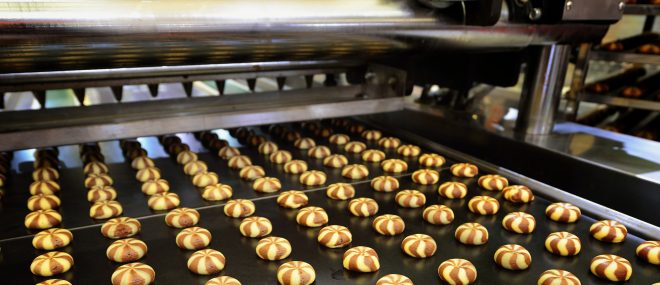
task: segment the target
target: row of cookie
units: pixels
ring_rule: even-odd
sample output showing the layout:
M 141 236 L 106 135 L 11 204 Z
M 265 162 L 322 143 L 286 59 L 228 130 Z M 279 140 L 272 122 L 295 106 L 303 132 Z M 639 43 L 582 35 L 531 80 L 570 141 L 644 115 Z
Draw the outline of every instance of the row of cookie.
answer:
M 29 191 L 32 196 L 28 197 L 27 206 L 31 212 L 27 214 L 24 220 L 24 224 L 27 229 L 46 229 L 58 226 L 62 223 L 62 217 L 58 210 L 61 205 L 61 201 L 58 195 L 61 188 L 58 182 L 60 176 L 58 171 L 59 163 L 58 156 L 59 152 L 56 148 L 40 149 L 34 153 L 34 164 L 35 168 L 32 173 L 32 177 L 34 181 L 30 184 Z
M 175 239 L 176 243 L 179 248 L 190 250 L 197 250 L 187 259 L 187 266 L 190 271 L 196 274 L 203 275 L 210 275 L 215 274 L 223 270 L 225 265 L 226 259 L 222 253 L 216 250 L 205 248 L 210 244 L 212 237 L 211 233 L 206 229 L 196 226 L 200 218 L 199 212 L 190 208 L 177 208 L 170 211 L 165 217 L 165 222 L 168 226 L 184 229 L 177 234 Z M 197 154 L 191 151 L 188 148 L 178 153 L 171 153 L 171 155 L 176 157 L 176 162 L 183 166 L 184 173 L 192 177 L 192 182 L 195 186 L 203 189 L 202 198 L 209 200 L 222 200 L 231 197 L 232 193 L 231 186 L 219 183 L 219 176 L 214 172 L 208 171 L 207 165 L 198 158 Z M 210 279 L 206 284 L 240 284 L 240 282 L 232 277 L 226 276 Z M 165 145 L 166 140 L 160 140 Z

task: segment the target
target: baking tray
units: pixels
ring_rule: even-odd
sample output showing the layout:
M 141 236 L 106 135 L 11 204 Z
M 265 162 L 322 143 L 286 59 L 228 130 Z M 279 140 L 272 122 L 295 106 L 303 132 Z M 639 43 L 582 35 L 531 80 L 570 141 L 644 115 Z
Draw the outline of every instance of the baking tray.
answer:
M 585 284 L 609 284 L 589 273 L 589 261 L 596 255 L 606 253 L 617 254 L 632 262 L 634 273 L 628 284 L 650 284 L 660 281 L 660 269 L 635 257 L 634 250 L 643 239 L 630 234 L 623 244 L 609 244 L 592 239 L 588 233 L 588 228 L 595 220 L 586 215 L 576 224 L 562 224 L 549 221 L 544 214 L 544 209 L 550 202 L 538 194 L 536 200 L 530 204 L 518 205 L 503 201 L 500 212 L 494 216 L 479 216 L 467 212 L 467 201 L 474 195 L 489 195 L 499 197 L 501 193 L 478 190 L 475 178 L 465 179 L 451 176 L 446 167 L 441 170 L 441 181 L 453 180 L 467 183 L 469 190 L 468 197 L 458 200 L 441 199 L 435 192 L 437 185 L 423 186 L 412 184 L 408 173 L 400 177 L 401 189 L 417 189 L 427 194 L 427 204 L 443 204 L 452 208 L 457 216 L 451 225 L 434 227 L 421 219 L 422 209 L 409 209 L 398 207 L 394 201 L 395 193 L 379 193 L 371 190 L 368 181 L 354 182 L 358 197 L 373 197 L 380 206 L 379 215 L 389 213 L 400 215 L 407 222 L 404 234 L 393 237 L 380 236 L 371 229 L 372 218 L 351 217 L 346 208 L 349 201 L 336 201 L 326 198 L 324 188 L 306 189 L 311 205 L 323 207 L 328 212 L 331 224 L 348 226 L 353 234 L 352 246 L 361 245 L 373 247 L 380 254 L 381 268 L 377 273 L 354 273 L 342 269 L 341 260 L 344 249 L 327 249 L 317 245 L 316 236 L 320 228 L 312 229 L 298 226 L 295 221 L 296 210 L 281 209 L 275 202 L 276 194 L 258 195 L 251 189 L 250 184 L 239 179 L 236 171 L 227 170 L 226 162 L 209 153 L 201 153 L 199 158 L 208 163 L 210 169 L 219 173 L 221 182 L 230 184 L 234 189 L 234 198 L 250 198 L 256 203 L 256 215 L 268 217 L 273 224 L 273 235 L 287 238 L 293 246 L 293 254 L 283 261 L 273 262 L 262 261 L 256 256 L 254 249 L 258 240 L 242 237 L 237 229 L 241 219 L 227 218 L 222 211 L 223 202 L 205 202 L 173 159 L 158 158 L 155 162 L 172 185 L 172 190 L 181 196 L 182 206 L 199 208 L 201 216 L 199 225 L 208 229 L 214 234 L 210 247 L 221 251 L 227 258 L 227 265 L 221 274 L 235 277 L 245 284 L 276 284 L 275 274 L 279 264 L 291 260 L 303 260 L 313 265 L 317 274 L 316 284 L 374 284 L 377 279 L 387 274 L 396 273 L 407 275 L 417 284 L 440 284 L 437 274 L 437 266 L 448 258 L 466 258 L 473 262 L 478 271 L 478 281 L 474 284 L 533 284 L 543 270 L 555 268 L 571 271 Z M 154 213 L 148 209 L 145 196 L 139 191 L 139 183 L 133 178 L 134 172 L 127 163 L 110 164 L 111 174 L 118 186 L 119 200 L 124 207 L 125 215 L 139 218 L 142 223 L 142 231 L 138 238 L 146 242 L 151 250 L 142 261 L 156 269 L 156 284 L 202 284 L 211 277 L 194 275 L 187 270 L 186 261 L 191 252 L 178 249 L 173 241 L 178 230 L 165 226 L 162 213 Z M 100 235 L 100 227 L 87 218 L 88 205 L 84 196 L 84 188 L 80 188 L 78 193 L 64 194 L 74 188 L 63 187 L 62 196 L 63 204 L 70 202 L 72 209 L 62 209 L 66 227 L 73 228 L 74 242 L 62 250 L 72 254 L 76 263 L 72 270 L 60 276 L 77 284 L 109 284 L 110 277 L 117 264 L 106 259 L 104 250 L 112 241 Z M 0 276 L 8 276 L 9 284 L 32 284 L 44 279 L 33 276 L 29 271 L 29 263 L 40 251 L 31 247 L 31 237 L 22 229 L 13 231 L 19 234 L 0 241 Z M 528 249 L 534 258 L 531 267 L 524 271 L 510 271 L 499 268 L 493 261 L 493 254 L 498 247 L 510 243 L 517 243 Z M 569 231 L 579 236 L 583 243 L 582 252 L 576 257 L 557 257 L 547 252 L 543 245 L 546 235 L 556 231 Z M 438 242 L 438 251 L 432 258 L 414 259 L 401 252 L 400 243 L 406 235 L 426 232 Z M 455 241 L 453 234 L 456 226 L 469 221 L 476 221 L 487 227 L 490 233 L 490 241 L 484 246 L 466 246 Z M 530 235 L 517 235 L 501 229 L 501 218 L 511 211 L 525 211 L 535 216 L 538 222 L 536 231 Z M 253 150 L 243 149 L 255 163 L 264 166 L 268 175 L 279 177 L 283 184 L 283 190 L 304 189 L 297 181 L 297 176 L 285 174 L 280 167 L 272 166 Z M 71 184 L 82 185 L 82 169 L 62 170 L 62 186 Z M 328 175 L 328 184 L 339 181 L 348 182 L 336 171 L 330 171 L 320 165 L 320 161 L 307 159 L 311 169 L 323 169 Z M 26 196 L 21 200 L 15 197 L 4 202 L 2 218 L 13 201 L 20 200 L 20 207 L 25 207 Z M 152 138 L 143 142 L 147 149 L 159 147 Z M 381 174 L 376 165 L 370 165 L 371 178 Z M 198 151 L 200 147 L 187 135 L 183 139 Z M 14 188 L 21 182 L 13 176 L 10 187 Z M 408 160 L 411 171 L 418 168 L 413 160 Z M 18 225 L 22 227 L 23 215 L 17 215 L 19 219 Z M 350 156 L 350 161 L 359 161 L 358 156 Z M 301 158 L 306 156 L 294 152 L 294 156 Z M 456 161 L 448 159 L 447 167 Z M 388 157 L 398 156 L 389 152 Z

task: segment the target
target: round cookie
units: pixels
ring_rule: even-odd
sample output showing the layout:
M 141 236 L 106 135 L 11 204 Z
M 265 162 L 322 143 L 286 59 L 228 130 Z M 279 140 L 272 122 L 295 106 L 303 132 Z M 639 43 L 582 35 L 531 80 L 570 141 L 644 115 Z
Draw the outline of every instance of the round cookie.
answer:
M 50 167 L 38 167 L 33 171 L 32 176 L 34 181 L 55 181 L 59 179 L 59 173 L 57 169 Z
M 281 189 L 282 185 L 279 179 L 278 178 L 270 177 L 262 177 L 255 180 L 254 181 L 252 187 L 254 191 L 261 193 L 273 193 L 278 191 Z
M 239 176 L 244 180 L 246 180 L 251 181 L 265 176 L 265 172 L 263 168 L 260 166 L 253 165 L 251 166 L 247 166 L 243 168 L 239 171 Z
M 363 246 L 357 246 L 349 249 L 344 253 L 343 258 L 343 267 L 348 270 L 358 272 L 374 272 L 380 270 L 380 264 L 378 255 L 375 250 L 369 247 Z
M 277 164 L 283 164 L 292 160 L 292 155 L 289 151 L 283 150 L 278 150 L 270 154 L 269 158 L 270 162 Z
M 83 170 L 84 174 L 95 174 L 108 173 L 108 168 L 106 164 L 102 162 L 97 161 L 93 161 L 88 163 L 83 167 Z
M 292 247 L 288 240 L 284 238 L 272 236 L 261 239 L 257 244 L 256 248 L 256 252 L 257 256 L 264 260 L 268 260 L 272 261 L 281 260 L 288 257 L 292 251 Z
M 341 175 L 346 178 L 355 180 L 367 178 L 369 174 L 369 171 L 367 167 L 361 164 L 351 164 L 342 168 Z
M 120 266 L 113 272 L 111 279 L 112 285 L 145 285 L 153 283 L 155 276 L 155 272 L 151 266 L 142 263 L 137 262 L 131 263 Z
M 209 280 L 204 284 L 206 285 L 241 285 L 240 281 L 232 277 L 228 276 L 219 276 L 221 277 L 216 277 Z
M 438 193 L 441 197 L 449 199 L 460 199 L 466 196 L 468 191 L 467 186 L 463 183 L 459 182 L 455 182 L 449 181 L 450 182 L 445 182 L 441 184 L 438 188 Z
M 502 191 L 504 188 L 509 186 L 509 184 L 508 179 L 502 176 L 498 175 L 494 175 L 488 174 L 490 175 L 484 175 L 479 177 L 478 181 L 478 185 L 482 188 L 486 190 L 493 191 Z
M 333 155 L 328 156 L 323 159 L 323 164 L 325 167 L 334 168 L 342 168 L 348 164 L 348 160 L 345 155 L 337 154 L 331 154 Z
M 252 238 L 263 237 L 271 233 L 272 231 L 272 224 L 267 218 L 255 216 L 244 218 L 241 222 L 239 226 L 240 231 L 243 236 Z
M 426 208 L 425 208 L 422 215 L 424 220 L 434 225 L 448 225 L 453 221 L 455 217 L 454 213 L 452 209 L 446 206 L 442 205 L 432 205 Z
M 350 138 L 348 135 L 342 134 L 333 134 L 328 138 L 329 143 L 336 145 L 343 145 L 349 142 L 350 142 Z
M 389 274 L 384 276 L 377 280 L 376 285 L 414 285 L 411 279 L 403 275 L 397 274 Z
M 479 174 L 478 173 L 478 169 L 476 165 L 468 163 L 455 163 L 457 164 L 453 164 L 450 168 L 450 172 L 455 176 L 460 177 L 465 177 L 469 178 L 474 177 Z
M 29 229 L 46 229 L 50 228 L 55 227 L 61 224 L 62 218 L 59 212 L 51 209 L 46 210 L 39 210 L 31 212 L 26 215 L 24 222 L 25 227 Z
M 55 181 L 36 181 L 32 183 L 31 183 L 29 187 L 29 191 L 31 195 L 46 194 L 54 194 L 58 193 L 61 189 L 59 183 Z
M 556 232 L 549 234 L 545 241 L 545 247 L 547 251 L 556 255 L 563 256 L 574 256 L 578 254 L 581 250 L 581 242 L 579 238 L 575 235 L 568 232 Z
M 302 136 L 299 132 L 291 130 L 286 130 L 281 137 L 287 141 L 292 143 L 301 138 Z
M 377 130 L 366 130 L 361 133 L 361 137 L 369 141 L 371 140 L 376 141 L 382 138 L 382 132 Z
M 421 169 L 414 171 L 411 177 L 414 183 L 420 184 L 423 185 L 429 185 L 438 183 L 439 179 L 439 174 L 437 171 L 430 169 Z
M 208 167 L 206 163 L 202 161 L 198 160 L 199 161 L 193 161 L 188 163 L 184 165 L 183 169 L 185 174 L 189 176 L 193 176 L 196 174 L 208 171 Z
M 218 183 L 218 184 L 206 186 L 202 191 L 202 199 L 209 201 L 219 201 L 231 198 L 233 194 L 233 190 L 230 185 Z
M 97 186 L 112 186 L 113 182 L 113 180 L 109 175 L 105 174 L 90 174 L 84 179 L 84 184 L 86 188 L 90 189 Z
M 557 222 L 568 223 L 572 223 L 576 222 L 580 219 L 581 215 L 581 210 L 577 207 L 569 203 L 553 203 L 547 207 L 545 212 L 547 217 L 552 220 Z
M 361 155 L 362 160 L 366 162 L 380 162 L 386 158 L 386 154 L 382 151 L 373 149 L 368 149 L 370 150 L 365 150 Z
M 335 200 L 345 200 L 353 198 L 355 195 L 355 191 L 354 187 L 350 184 L 346 183 L 335 183 L 330 185 L 329 185 L 326 192 L 327 197 L 328 197 Z
M 203 275 L 209 275 L 218 273 L 224 269 L 226 260 L 224 255 L 220 252 L 216 250 L 210 249 L 203 249 L 195 252 L 190 256 L 187 262 L 187 266 L 190 271 L 196 274 Z
M 489 234 L 487 229 L 482 225 L 478 223 L 465 223 L 456 228 L 455 234 L 455 238 L 460 242 L 467 245 L 482 245 L 488 242 Z
M 406 162 L 402 160 L 398 159 L 387 159 L 381 162 L 381 167 L 384 172 L 393 173 L 400 173 L 404 172 L 408 170 L 408 166 Z
M 135 177 L 137 181 L 143 182 L 147 182 L 145 181 L 160 179 L 161 177 L 161 173 L 159 169 L 155 167 L 149 167 L 138 170 Z
M 545 271 L 540 275 L 536 285 L 581 285 L 580 280 L 573 274 L 567 271 L 555 269 L 551 269 Z
M 44 281 L 43 281 L 36 284 L 37 285 L 73 285 L 68 281 L 60 279 L 49 279 Z
M 534 195 L 531 189 L 525 186 L 519 185 L 511 185 L 503 189 L 503 197 L 508 201 L 514 203 L 529 203 L 535 199 Z
M 230 217 L 237 218 L 246 217 L 252 215 L 256 209 L 255 205 L 252 201 L 244 199 L 235 199 L 233 200 L 229 200 L 226 204 L 223 209 L 225 214 Z
M 322 159 L 331 155 L 331 150 L 327 146 L 319 145 L 320 146 L 315 146 L 309 149 L 307 153 L 309 157 L 318 159 Z
M 323 208 L 313 206 L 309 206 L 299 210 L 296 217 L 296 222 L 300 225 L 308 227 L 318 227 L 328 223 L 329 219 L 327 214 Z
M 395 200 L 399 206 L 409 208 L 418 208 L 423 206 L 426 202 L 426 196 L 421 192 L 417 190 L 402 190 L 395 195 Z
M 212 235 L 207 229 L 199 227 L 191 227 L 184 229 L 178 233 L 175 240 L 178 247 L 182 249 L 195 250 L 207 247 L 212 239 Z
M 285 163 L 283 168 L 284 168 L 285 173 L 294 174 L 300 174 L 308 170 L 308 166 L 306 162 L 302 160 L 292 160 L 290 161 Z
M 409 144 L 405 145 L 402 145 L 397 148 L 397 153 L 402 156 L 407 157 L 412 157 L 419 156 L 421 152 L 421 150 L 418 146 Z
M 440 155 L 433 153 L 428 153 L 420 156 L 418 160 L 420 167 L 429 168 L 440 168 L 446 161 L 444 157 Z
M 321 171 L 313 170 L 309 170 L 304 172 L 300 175 L 299 182 L 304 185 L 309 186 L 316 186 L 324 184 L 326 181 L 327 177 L 325 173 Z
M 531 254 L 523 247 L 519 245 L 515 244 L 507 244 L 509 245 L 504 245 L 499 248 L 496 251 L 494 255 L 494 259 L 497 264 L 502 267 L 509 270 L 523 270 L 527 269 L 530 265 L 532 261 Z
M 178 207 L 180 203 L 179 196 L 175 193 L 165 192 L 161 193 L 155 194 L 149 197 L 148 202 L 148 206 L 153 210 L 169 210 Z
M 391 176 L 379 176 L 373 179 L 372 179 L 370 184 L 373 189 L 378 192 L 392 192 L 398 190 L 400 185 L 398 180 L 395 177 Z
M 618 222 L 611 220 L 604 220 L 594 223 L 590 228 L 590 233 L 595 239 L 606 242 L 615 243 L 620 243 L 624 241 L 626 237 L 628 232 L 626 227 L 622 224 Z
M 196 153 L 189 150 L 179 152 L 176 156 L 176 160 L 178 164 L 183 165 L 198 160 L 198 157 Z
M 164 179 L 159 179 L 155 180 L 150 180 L 143 183 L 141 187 L 141 191 L 145 194 L 148 195 L 152 195 L 160 193 L 168 192 L 170 190 L 170 186 L 168 181 Z
M 315 282 L 316 275 L 314 269 L 311 265 L 305 262 L 299 261 L 291 261 L 283 264 L 278 268 L 277 273 L 277 279 L 280 285 L 309 285 Z
M 156 165 L 155 164 L 152 159 L 146 156 L 139 156 L 135 158 L 134 158 L 131 163 L 131 167 L 136 170 L 138 170 L 149 167 L 153 167 Z
M 315 141 L 311 138 L 307 137 L 303 137 L 294 141 L 294 147 L 301 150 L 306 150 L 316 146 L 316 145 Z
M 264 141 L 266 142 L 262 142 L 258 147 L 258 152 L 261 154 L 268 155 L 273 153 L 279 150 L 279 148 L 277 144 L 271 141 Z
M 131 262 L 135 261 L 140 259 L 147 253 L 148 249 L 147 245 L 143 241 L 136 239 L 132 238 L 128 238 L 115 241 L 109 245 L 106 251 L 106 255 L 109 260 L 120 263 Z
M 247 166 L 253 165 L 251 160 L 248 156 L 244 155 L 238 155 L 230 158 L 228 162 L 228 167 L 231 169 L 241 169 Z
M 37 194 L 29 197 L 27 202 L 27 206 L 30 211 L 42 210 L 55 209 L 59 208 L 61 201 L 56 195 L 50 194 Z
M 110 200 L 108 201 L 99 201 L 92 204 L 90 208 L 89 213 L 90 218 L 95 219 L 106 219 L 119 216 L 123 213 L 123 207 L 119 202 Z
M 32 240 L 32 244 L 35 249 L 46 250 L 52 250 L 60 248 L 65 247 L 70 244 L 73 239 L 73 234 L 69 230 L 60 228 L 51 228 L 40 232 L 35 235 Z
M 102 225 L 101 230 L 102 235 L 108 238 L 115 239 L 130 237 L 135 235 L 140 232 L 141 228 L 141 223 L 137 219 L 126 217 L 117 217 L 119 218 L 114 218 L 107 221 Z
M 192 179 L 192 183 L 197 187 L 202 188 L 211 185 L 217 184 L 219 180 L 218 174 L 214 172 L 200 172 L 202 173 L 195 174 Z
M 63 252 L 56 251 L 52 251 L 38 256 L 33 260 L 30 266 L 30 271 L 35 275 L 40 276 L 47 277 L 59 274 L 66 272 L 71 268 L 74 263 L 73 257 L 67 253 Z
M 223 159 L 229 159 L 235 156 L 241 155 L 241 153 L 239 149 L 229 146 L 223 146 L 218 152 L 218 156 L 222 158 Z
M 375 215 L 379 209 L 378 203 L 374 199 L 368 198 L 356 198 L 349 201 L 348 206 L 349 212 L 353 215 L 359 217 L 367 217 Z
M 386 149 L 394 149 L 398 148 L 401 144 L 401 140 L 395 137 L 384 137 L 378 140 L 378 145 L 383 148 Z
M 347 143 L 346 144 L 344 147 L 344 151 L 348 153 L 354 154 L 358 154 L 366 150 L 367 146 L 362 142 L 356 141 L 352 141 Z
M 264 137 L 260 135 L 253 135 L 255 134 L 248 136 L 246 140 L 247 141 L 247 145 L 254 147 L 256 147 L 260 145 L 262 143 L 266 141 L 265 137 Z
M 351 124 L 348 128 L 349 132 L 356 134 L 360 134 L 365 130 L 365 126 L 361 124 Z
M 535 229 L 536 225 L 536 220 L 532 215 L 522 212 L 513 212 L 508 214 L 503 218 L 502 223 L 503 228 L 508 231 L 517 233 L 522 234 L 528 234 L 532 233 Z
M 197 210 L 190 208 L 179 208 L 169 211 L 165 217 L 165 222 L 168 226 L 176 228 L 185 228 L 193 226 L 197 224 L 200 218 L 200 214 Z
M 481 215 L 494 215 L 499 211 L 500 205 L 498 200 L 489 196 L 476 196 L 469 200 L 468 205 L 469 210 L 473 213 Z
M 441 263 L 438 268 L 438 275 L 441 280 L 452 285 L 466 285 L 471 284 L 475 282 L 477 278 L 477 271 L 474 265 L 470 261 L 463 259 L 450 259 Z
M 592 259 L 590 267 L 590 271 L 597 277 L 611 281 L 618 282 L 625 281 L 629 280 L 632 275 L 633 270 L 631 265 L 629 261 L 624 258 L 615 255 L 607 254 L 602 255 L 598 255 Z
M 97 186 L 90 189 L 87 193 L 87 200 L 92 203 L 96 202 L 101 201 L 115 200 L 117 197 L 117 193 L 115 189 L 111 186 Z
M 125 151 L 125 155 L 127 159 L 132 160 L 138 157 L 143 156 L 147 156 L 148 154 L 146 150 L 142 148 L 132 148 L 134 149 L 129 149 Z
M 408 236 L 404 238 L 401 244 L 401 248 L 403 252 L 412 257 L 419 258 L 426 258 L 434 255 L 437 249 L 437 245 L 435 241 L 431 236 L 424 234 L 414 234 Z
M 405 224 L 404 220 L 400 217 L 396 215 L 386 214 L 376 217 L 372 223 L 372 226 L 375 231 L 382 235 L 388 236 L 392 236 L 400 234 L 405 230 Z
M 320 230 L 317 238 L 318 242 L 322 245 L 329 248 L 340 248 L 349 245 L 352 241 L 352 234 L 349 229 L 343 226 L 337 225 L 330 225 L 325 227 Z
M 322 127 L 315 131 L 314 132 L 315 135 L 324 138 L 329 138 L 329 136 L 333 134 L 334 130 L 332 128 L 328 127 Z
M 645 241 L 639 245 L 636 249 L 636 255 L 640 258 L 652 264 L 656 265 L 660 265 L 660 241 Z
M 295 209 L 308 205 L 309 199 L 305 193 L 301 191 L 292 190 L 288 191 L 281 192 L 276 201 L 278 205 L 285 208 Z

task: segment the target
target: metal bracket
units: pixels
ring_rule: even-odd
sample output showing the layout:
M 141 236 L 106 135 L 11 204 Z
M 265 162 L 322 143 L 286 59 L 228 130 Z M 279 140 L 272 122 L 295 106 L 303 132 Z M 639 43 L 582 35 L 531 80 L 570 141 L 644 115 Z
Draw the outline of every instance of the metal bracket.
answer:
M 364 84 L 364 92 L 363 96 L 372 97 L 389 97 L 404 96 L 406 88 L 406 72 L 402 70 L 386 66 L 374 64 L 369 66 L 365 76 L 366 80 Z

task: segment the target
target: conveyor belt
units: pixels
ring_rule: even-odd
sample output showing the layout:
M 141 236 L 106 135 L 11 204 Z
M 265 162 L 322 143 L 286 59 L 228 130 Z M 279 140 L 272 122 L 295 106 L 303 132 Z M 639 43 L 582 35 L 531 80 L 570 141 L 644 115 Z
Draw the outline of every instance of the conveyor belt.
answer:
M 544 209 L 550 202 L 540 194 L 532 204 L 516 205 L 500 199 L 503 207 L 496 216 L 478 216 L 467 212 L 467 201 L 474 195 L 494 195 L 499 198 L 502 194 L 478 189 L 475 178 L 465 179 L 451 176 L 446 168 L 456 161 L 449 159 L 442 171 L 440 181 L 454 180 L 466 183 L 469 188 L 468 197 L 458 200 L 441 199 L 436 192 L 437 185 L 427 186 L 413 185 L 408 174 L 400 177 L 401 189 L 417 189 L 427 194 L 427 205 L 440 203 L 452 207 L 457 217 L 449 226 L 432 226 L 421 219 L 422 209 L 407 209 L 397 206 L 394 200 L 395 193 L 378 193 L 370 189 L 368 181 L 354 182 L 358 197 L 371 197 L 377 200 L 380 206 L 379 214 L 393 213 L 400 216 L 407 222 L 404 234 L 393 237 L 380 236 L 371 229 L 372 218 L 359 218 L 351 216 L 346 209 L 348 201 L 334 201 L 325 196 L 325 188 L 307 189 L 311 205 L 322 207 L 328 212 L 331 224 L 348 226 L 353 234 L 352 246 L 363 245 L 373 247 L 379 253 L 382 266 L 378 273 L 360 274 L 346 271 L 340 266 L 344 249 L 327 249 L 318 245 L 316 238 L 319 228 L 312 229 L 299 226 L 295 223 L 296 210 L 288 210 L 278 207 L 275 201 L 276 194 L 261 195 L 254 192 L 248 183 L 237 178 L 237 171 L 228 170 L 225 161 L 210 153 L 200 153 L 200 158 L 219 174 L 222 183 L 230 184 L 234 189 L 234 198 L 250 198 L 256 203 L 256 215 L 267 217 L 273 224 L 273 235 L 287 238 L 293 246 L 292 256 L 280 262 L 264 262 L 253 253 L 258 239 L 243 238 L 237 229 L 241 219 L 227 218 L 222 211 L 223 202 L 205 202 L 173 159 L 161 158 L 155 160 L 163 175 L 171 184 L 171 191 L 181 195 L 181 206 L 198 208 L 201 215 L 199 226 L 209 229 L 214 235 L 210 247 L 221 251 L 227 258 L 227 265 L 221 274 L 233 276 L 245 284 L 276 284 L 275 273 L 280 263 L 290 260 L 303 260 L 313 265 L 317 274 L 316 284 L 374 284 L 379 277 L 393 272 L 410 276 L 416 284 L 438 284 L 437 267 L 442 261 L 451 258 L 467 258 L 475 264 L 479 275 L 477 284 L 533 284 L 543 270 L 555 268 L 571 271 L 585 284 L 609 284 L 588 273 L 589 261 L 596 255 L 606 253 L 616 254 L 630 260 L 634 271 L 630 284 L 650 284 L 660 281 L 660 270 L 636 257 L 633 250 L 643 240 L 630 234 L 623 244 L 610 244 L 597 241 L 589 236 L 588 228 L 595 220 L 585 215 L 577 224 L 561 224 L 552 222 L 545 218 Z M 149 264 L 156 270 L 156 284 L 202 284 L 211 277 L 193 275 L 184 264 L 191 252 L 178 249 L 173 241 L 178 229 L 167 228 L 162 213 L 151 212 L 128 163 L 110 163 L 110 173 L 115 182 L 125 215 L 139 218 L 142 223 L 142 231 L 138 238 L 146 242 L 150 250 L 142 262 Z M 61 174 L 64 227 L 74 228 L 74 242 L 62 250 L 72 254 L 76 263 L 72 270 L 59 277 L 77 284 L 109 284 L 111 273 L 119 265 L 105 259 L 105 248 L 112 242 L 100 235 L 100 227 L 87 217 L 88 205 L 84 193 L 82 168 L 61 169 Z M 43 280 L 29 273 L 29 265 L 32 259 L 42 251 L 32 249 L 31 238 L 22 226 L 31 170 L 31 164 L 21 166 L 23 174 L 11 175 L 0 217 L 0 275 L 12 284 L 31 284 Z M 518 272 L 501 269 L 493 261 L 493 253 L 499 246 L 510 243 L 520 244 L 531 252 L 533 261 L 530 269 Z M 582 252 L 576 257 L 557 257 L 547 252 L 542 245 L 546 236 L 553 231 L 569 231 L 579 236 L 583 244 Z M 438 251 L 432 258 L 418 259 L 408 257 L 400 251 L 400 242 L 406 235 L 426 232 L 438 242 Z M 456 226 L 469 221 L 476 221 L 487 227 L 490 233 L 490 241 L 484 246 L 466 246 L 455 241 L 453 234 Z M 511 211 L 525 211 L 535 216 L 538 223 L 536 231 L 530 235 L 517 235 L 501 229 L 501 218 Z M 283 173 L 282 168 L 263 161 L 263 157 L 252 149 L 243 148 L 242 151 L 250 156 L 255 164 L 264 166 L 268 176 L 276 176 L 283 182 L 283 190 L 301 189 L 296 176 Z M 322 169 L 329 175 L 327 184 L 348 180 L 341 177 L 338 170 L 331 170 L 321 166 L 319 161 L 309 159 L 299 151 L 294 151 L 294 157 L 305 158 L 312 169 Z M 151 155 L 161 146 L 150 144 L 156 140 L 149 139 L 142 142 Z M 116 153 L 118 146 L 114 144 L 103 144 L 105 154 Z M 376 165 L 369 165 L 372 179 L 382 172 Z M 411 171 L 418 169 L 414 159 L 408 161 Z M 196 150 L 190 135 L 182 138 Z M 289 144 L 279 140 L 279 146 L 292 150 Z M 360 162 L 359 156 L 348 156 L 352 162 Z M 388 152 L 388 157 L 399 157 L 392 152 Z M 333 146 L 333 152 L 344 153 Z M 521 182 L 510 179 L 511 184 Z

